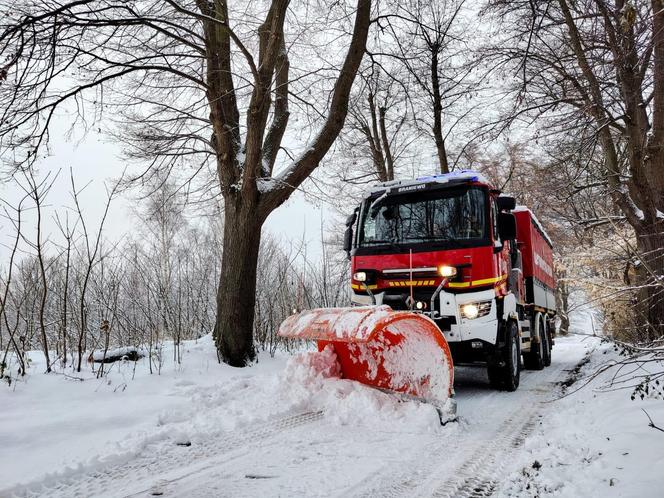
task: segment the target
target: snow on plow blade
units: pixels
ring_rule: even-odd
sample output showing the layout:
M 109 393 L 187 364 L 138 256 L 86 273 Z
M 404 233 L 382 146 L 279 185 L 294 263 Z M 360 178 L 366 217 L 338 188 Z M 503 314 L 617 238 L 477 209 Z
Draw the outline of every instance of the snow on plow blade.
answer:
M 336 352 L 343 378 L 354 380 L 368 385 L 406 395 L 434 405 L 438 410 L 443 422 L 453 418 L 455 410 L 454 402 L 451 398 L 453 391 L 453 365 L 449 347 L 443 335 L 433 321 L 423 315 L 402 311 L 394 311 L 388 306 L 313 309 L 290 316 L 280 326 L 278 334 L 285 338 L 317 340 L 319 351 L 331 344 Z

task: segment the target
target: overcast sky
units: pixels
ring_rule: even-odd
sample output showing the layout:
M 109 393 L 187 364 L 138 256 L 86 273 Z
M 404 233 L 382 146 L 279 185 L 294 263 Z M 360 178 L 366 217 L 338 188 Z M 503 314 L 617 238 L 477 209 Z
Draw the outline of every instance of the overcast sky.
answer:
M 44 148 L 37 164 L 38 180 L 49 174 L 58 176 L 47 198 L 43 216 L 44 233 L 56 244 L 61 240 L 54 217 L 57 210 L 62 218 L 67 210 L 75 208 L 71 191 L 69 168 L 72 168 L 78 190 L 87 185 L 79 197 L 88 230 L 94 231 L 102 218 L 107 196 L 105 188 L 121 175 L 125 167 L 119 144 L 112 142 L 96 128 L 83 136 L 70 136 L 66 133 L 69 117 L 61 112 L 53 128 L 48 149 Z M 292 198 L 270 215 L 266 223 L 266 229 L 277 236 L 285 243 L 292 242 L 298 244 L 307 242 L 308 254 L 314 257 L 320 252 L 320 231 L 321 221 L 331 228 L 335 218 L 334 210 L 317 201 L 316 206 L 305 199 L 302 193 L 296 192 Z M 135 196 L 124 195 L 113 201 L 104 230 L 106 239 L 116 241 L 135 230 L 138 219 L 134 213 L 136 204 Z M 4 219 L 0 219 L 0 267 L 6 266 L 10 252 L 8 247 L 13 241 L 13 227 Z M 24 194 L 15 181 L 0 183 L 0 199 L 15 206 Z M 26 201 L 31 210 L 23 215 L 23 232 L 34 241 L 36 222 L 33 203 Z M 18 179 L 25 185 L 25 181 L 19 174 Z M 72 212 L 69 216 L 75 219 L 76 215 Z

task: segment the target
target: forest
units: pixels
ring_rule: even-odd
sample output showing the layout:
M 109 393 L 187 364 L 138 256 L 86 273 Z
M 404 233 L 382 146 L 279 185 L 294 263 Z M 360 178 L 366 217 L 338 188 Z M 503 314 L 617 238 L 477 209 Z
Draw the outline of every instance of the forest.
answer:
M 159 365 L 160 344 L 215 333 L 221 361 L 240 366 L 254 358 L 254 348 L 274 350 L 279 344 L 275 327 L 295 309 L 341 305 L 348 299 L 341 218 L 352 211 L 372 183 L 464 168 L 475 168 L 536 213 L 556 241 L 557 300 L 562 331 L 567 331 L 569 307 L 594 302 L 611 337 L 633 344 L 662 337 L 664 252 L 664 192 L 661 145 L 664 137 L 664 48 L 657 2 L 462 2 L 309 2 L 181 3 L 167 2 L 73 2 L 3 3 L 0 136 L 5 195 L 3 200 L 0 326 L 3 378 L 25 374 L 24 351 L 40 349 L 50 354 L 46 363 L 80 370 L 90 352 L 118 346 L 147 346 Z M 52 135 L 74 129 L 85 135 L 98 129 L 120 150 L 115 176 L 106 181 L 105 216 L 91 221 L 77 199 L 83 189 L 70 166 L 42 168 Z M 321 224 L 320 249 L 313 258 L 299 244 L 260 234 L 266 218 L 293 194 L 327 206 L 327 224 Z M 117 198 L 125 196 L 138 206 L 133 213 L 137 227 L 119 241 L 106 237 L 105 219 Z M 62 205 L 53 207 L 48 200 L 54 184 L 70 194 Z

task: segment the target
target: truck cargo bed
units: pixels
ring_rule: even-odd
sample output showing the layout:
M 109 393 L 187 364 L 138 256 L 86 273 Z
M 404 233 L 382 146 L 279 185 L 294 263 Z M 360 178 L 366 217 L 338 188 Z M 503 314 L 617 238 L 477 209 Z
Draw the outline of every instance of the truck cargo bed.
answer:
M 513 210 L 517 223 L 517 235 L 518 245 L 522 255 L 523 270 L 526 290 L 526 300 L 528 304 L 532 304 L 552 311 L 556 309 L 555 298 L 555 281 L 553 267 L 553 252 L 551 240 L 533 213 L 527 208 L 523 206 L 518 206 Z

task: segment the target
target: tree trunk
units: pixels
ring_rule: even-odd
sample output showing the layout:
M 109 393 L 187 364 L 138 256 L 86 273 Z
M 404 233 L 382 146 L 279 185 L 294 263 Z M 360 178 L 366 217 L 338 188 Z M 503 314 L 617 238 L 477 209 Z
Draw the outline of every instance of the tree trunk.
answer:
M 228 27 L 227 2 L 197 2 L 204 16 L 216 22 L 205 21 L 207 57 L 206 89 L 213 129 L 212 145 L 217 157 L 217 171 L 224 200 L 225 221 L 220 280 L 217 295 L 217 311 L 214 334 L 220 360 L 232 366 L 243 367 L 254 359 L 253 330 L 257 268 L 262 225 L 269 214 L 287 200 L 291 194 L 318 166 L 340 133 L 347 115 L 350 92 L 365 51 L 371 16 L 371 0 L 358 0 L 352 38 L 329 102 L 329 113 L 318 133 L 305 152 L 276 177 L 260 175 L 271 173 L 287 121 L 288 113 L 287 99 L 275 104 L 273 121 L 265 135 L 270 109 L 272 80 L 274 76 L 278 99 L 287 98 L 288 58 L 285 50 L 283 27 L 288 1 L 273 1 L 259 32 L 258 66 L 251 57 L 247 57 L 254 79 L 254 90 L 247 108 L 246 138 L 242 145 L 240 118 L 231 62 L 231 38 L 236 36 Z M 276 179 L 270 189 L 259 193 L 257 179 Z M 277 61 L 282 65 L 276 70 Z
M 444 139 L 442 129 L 442 100 L 439 75 L 438 74 L 438 45 L 434 44 L 431 48 L 432 53 L 431 66 L 431 73 L 433 96 L 433 132 L 439 163 L 440 173 L 449 173 L 449 169 Z
M 646 330 L 643 338 L 647 340 L 654 340 L 664 336 L 664 227 L 662 222 L 651 225 L 648 230 L 637 234 L 639 254 L 642 261 L 639 270 L 639 283 L 643 286 L 640 291 L 639 302 L 642 308 L 641 313 L 645 320 Z
M 253 342 L 253 323 L 255 310 L 257 265 L 263 220 L 257 213 L 256 203 L 229 196 L 225 203 L 225 218 L 222 261 L 217 298 L 217 311 L 214 332 L 215 341 L 222 361 L 232 366 L 244 367 L 256 357 Z
M 566 278 L 566 271 L 559 271 L 559 278 L 557 283 L 555 296 L 556 300 L 556 306 L 558 315 L 560 318 L 560 333 L 566 336 L 569 332 L 570 325 L 569 314 L 569 285 Z
M 381 106 L 379 109 L 379 115 L 380 131 L 381 139 L 385 153 L 386 175 L 388 181 L 394 180 L 394 159 L 392 154 L 390 142 L 388 138 L 385 122 L 386 108 Z

